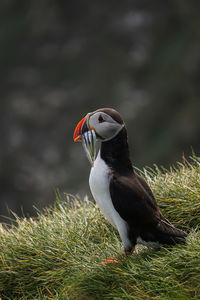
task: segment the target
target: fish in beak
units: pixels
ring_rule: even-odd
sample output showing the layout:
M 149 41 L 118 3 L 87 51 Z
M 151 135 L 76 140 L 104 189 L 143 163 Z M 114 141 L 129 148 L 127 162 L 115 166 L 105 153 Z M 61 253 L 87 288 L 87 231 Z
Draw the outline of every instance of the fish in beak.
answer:
M 89 127 L 89 114 L 87 114 L 77 125 L 74 132 L 73 138 L 75 142 L 82 142 L 83 147 L 90 163 L 93 166 L 96 156 L 96 134 L 94 129 Z

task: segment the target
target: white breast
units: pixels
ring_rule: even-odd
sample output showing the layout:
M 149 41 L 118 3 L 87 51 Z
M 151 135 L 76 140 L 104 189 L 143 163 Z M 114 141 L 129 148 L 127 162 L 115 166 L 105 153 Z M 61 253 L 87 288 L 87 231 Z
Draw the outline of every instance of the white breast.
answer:
M 125 247 L 127 247 L 131 244 L 128 238 L 127 233 L 127 223 L 123 220 L 115 209 L 112 202 L 110 195 L 109 187 L 111 175 L 111 172 L 109 168 L 101 157 L 99 151 L 99 153 L 94 163 L 94 165 L 91 169 L 89 180 L 89 184 L 90 186 L 91 192 L 97 204 L 104 215 L 108 220 L 118 231 Z

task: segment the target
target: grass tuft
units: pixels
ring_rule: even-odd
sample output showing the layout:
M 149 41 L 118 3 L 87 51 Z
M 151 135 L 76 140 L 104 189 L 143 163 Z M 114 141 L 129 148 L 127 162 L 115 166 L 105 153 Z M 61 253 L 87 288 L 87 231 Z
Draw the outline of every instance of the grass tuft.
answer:
M 154 192 L 163 213 L 174 225 L 189 232 L 186 245 L 178 245 L 170 249 L 153 250 L 137 245 L 136 253 L 130 257 L 110 266 L 105 266 L 100 263 L 106 257 L 122 257 L 122 246 L 118 234 L 104 218 L 95 204 L 86 198 L 82 201 L 71 195 L 67 195 L 65 201 L 60 201 L 61 195 L 54 206 L 46 209 L 44 213 L 39 213 L 36 219 L 16 218 L 17 225 L 10 228 L 0 227 L 0 291 L 2 299 L 71 299 L 75 300 L 94 299 L 200 299 L 200 235 L 199 231 L 200 217 L 200 163 L 198 158 L 192 157 L 192 163 L 185 161 L 168 171 L 164 171 L 156 167 L 155 170 L 144 170 L 143 174 Z

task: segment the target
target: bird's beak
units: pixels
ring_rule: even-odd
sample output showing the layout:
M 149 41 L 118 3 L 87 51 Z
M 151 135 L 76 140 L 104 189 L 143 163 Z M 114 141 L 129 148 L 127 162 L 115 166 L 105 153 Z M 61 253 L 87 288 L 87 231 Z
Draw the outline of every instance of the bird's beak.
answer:
M 75 143 L 76 142 L 82 142 L 82 130 L 84 122 L 85 122 L 88 115 L 86 115 L 77 125 L 75 129 L 73 137 Z
M 77 125 L 75 129 L 73 138 L 75 142 L 82 142 L 83 147 L 90 162 L 92 166 L 93 166 L 95 158 L 96 158 L 96 134 L 94 129 L 90 128 L 89 123 L 89 114 L 87 114 Z

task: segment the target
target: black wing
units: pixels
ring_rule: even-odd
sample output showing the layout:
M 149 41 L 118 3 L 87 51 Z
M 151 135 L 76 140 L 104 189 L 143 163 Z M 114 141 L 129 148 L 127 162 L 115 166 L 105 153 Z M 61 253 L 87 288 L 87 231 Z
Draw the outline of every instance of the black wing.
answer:
M 134 173 L 130 177 L 124 176 L 120 176 L 114 173 L 110 183 L 110 192 L 112 201 L 115 208 L 120 215 L 130 226 L 132 228 L 142 236 L 144 240 L 159 241 L 160 243 L 167 244 L 183 243 L 187 234 L 183 231 L 174 227 L 168 220 L 163 217 L 160 211 L 152 192 L 150 188 L 143 178 Z
M 113 174 L 110 184 L 110 192 L 113 204 L 115 208 L 120 215 L 124 220 L 137 226 L 141 224 L 147 224 L 156 225 L 159 221 L 161 215 L 157 204 L 152 192 L 151 191 L 146 182 L 142 179 L 137 174 L 133 174 L 129 177 L 125 176 L 121 176 Z

